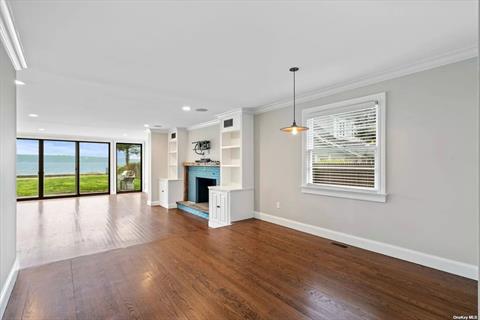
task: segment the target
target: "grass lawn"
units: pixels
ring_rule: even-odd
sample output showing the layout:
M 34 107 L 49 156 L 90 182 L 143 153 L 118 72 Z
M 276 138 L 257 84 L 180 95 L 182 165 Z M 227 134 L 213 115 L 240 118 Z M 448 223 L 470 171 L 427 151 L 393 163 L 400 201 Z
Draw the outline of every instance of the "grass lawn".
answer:
M 75 193 L 75 176 L 61 176 L 59 177 L 46 177 L 44 183 L 44 192 L 45 196 L 52 195 L 71 194 Z M 93 193 L 108 192 L 108 175 L 104 174 L 100 174 L 96 175 L 80 175 L 80 193 Z M 34 197 L 38 195 L 38 178 L 32 178 L 17 178 L 17 197 Z M 136 179 L 134 184 L 136 189 L 140 189 L 140 181 Z

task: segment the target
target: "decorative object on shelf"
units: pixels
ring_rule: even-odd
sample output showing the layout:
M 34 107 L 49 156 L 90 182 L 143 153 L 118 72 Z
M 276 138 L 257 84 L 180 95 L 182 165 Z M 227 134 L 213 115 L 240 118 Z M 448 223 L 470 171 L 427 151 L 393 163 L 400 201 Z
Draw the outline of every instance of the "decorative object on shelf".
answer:
M 202 156 L 205 155 L 205 151 L 210 149 L 210 141 L 206 140 L 202 140 L 204 141 L 200 141 L 192 142 L 194 145 L 193 151 L 197 154 Z
M 183 166 L 187 167 L 194 166 L 220 166 L 220 161 L 216 161 L 212 160 L 214 161 L 204 162 L 185 162 L 184 161 Z
M 300 69 L 297 67 L 293 67 L 288 70 L 293 73 L 293 122 L 291 126 L 282 128 L 280 130 L 284 132 L 290 133 L 295 136 L 298 132 L 308 131 L 308 127 L 298 126 L 296 123 L 295 112 L 296 114 L 295 93 L 295 73 Z
M 203 158 L 199 160 L 195 160 L 196 163 L 207 163 L 213 161 L 209 158 Z

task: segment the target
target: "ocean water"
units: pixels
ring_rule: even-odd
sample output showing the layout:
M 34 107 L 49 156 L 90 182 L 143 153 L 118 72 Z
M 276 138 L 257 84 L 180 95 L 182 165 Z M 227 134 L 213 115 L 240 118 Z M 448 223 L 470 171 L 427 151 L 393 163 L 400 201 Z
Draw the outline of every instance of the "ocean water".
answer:
M 44 160 L 45 174 L 75 174 L 75 156 L 63 156 L 45 155 Z M 80 158 L 80 173 L 107 173 L 109 161 L 107 157 L 95 157 L 85 156 Z M 34 155 L 19 154 L 21 155 L 17 155 L 17 167 L 16 171 L 17 175 L 36 175 L 38 172 L 38 157 Z M 122 163 L 118 164 L 122 166 Z

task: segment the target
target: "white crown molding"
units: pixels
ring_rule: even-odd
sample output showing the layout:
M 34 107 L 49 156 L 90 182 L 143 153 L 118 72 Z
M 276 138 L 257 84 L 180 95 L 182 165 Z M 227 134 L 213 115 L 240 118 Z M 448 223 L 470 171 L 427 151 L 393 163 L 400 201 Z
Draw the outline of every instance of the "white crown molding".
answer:
M 374 73 L 347 81 L 324 87 L 298 95 L 296 99 L 297 104 L 311 101 L 338 93 L 358 88 L 396 78 L 427 70 L 472 58 L 478 57 L 478 45 L 457 50 L 451 51 L 447 53 L 420 60 L 413 63 L 392 68 L 379 72 Z M 259 114 L 278 109 L 292 106 L 291 98 L 287 100 L 282 100 L 265 105 L 259 106 L 254 108 L 255 114 Z
M 231 116 L 232 115 L 236 113 L 241 113 L 248 114 L 253 113 L 254 109 L 252 108 L 236 108 L 216 115 L 216 118 L 220 119 Z
M 170 129 L 162 128 L 149 128 L 146 131 L 149 133 L 168 134 L 170 131 Z
M 421 252 L 397 246 L 352 235 L 288 219 L 268 214 L 262 212 L 254 211 L 255 218 L 317 236 L 350 245 L 367 250 L 414 263 L 443 271 L 476 280 L 478 280 L 478 266 L 473 265 Z
M 0 38 L 14 67 L 17 71 L 28 68 L 27 66 L 23 51 L 18 35 L 16 31 L 10 11 L 6 0 L 0 0 Z
M 219 119 L 216 119 L 212 120 L 205 122 L 194 125 L 191 126 L 186 128 L 187 131 L 190 131 L 207 127 L 213 126 L 219 124 Z

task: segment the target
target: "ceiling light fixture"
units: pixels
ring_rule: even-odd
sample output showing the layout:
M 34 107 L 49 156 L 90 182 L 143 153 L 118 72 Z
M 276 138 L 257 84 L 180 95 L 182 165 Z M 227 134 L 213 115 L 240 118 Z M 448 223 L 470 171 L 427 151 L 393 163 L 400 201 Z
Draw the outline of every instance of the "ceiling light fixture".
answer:
M 14 83 L 19 86 L 21 86 L 25 85 L 25 82 L 24 82 L 20 80 L 14 80 Z
M 209 110 L 206 108 L 198 108 L 196 109 L 195 110 L 195 111 L 200 112 L 206 112 Z
M 40 128 L 37 130 L 41 131 L 45 131 L 45 129 L 44 128 Z
M 182 109 L 184 111 L 190 111 L 191 109 L 191 107 L 189 106 L 183 106 Z
M 36 118 L 40 116 L 37 114 L 32 113 L 28 114 L 29 117 Z
M 148 124 L 144 124 L 145 129 L 146 128 L 149 128 L 149 125 Z
M 293 67 L 288 70 L 293 73 L 293 121 L 292 125 L 288 127 L 283 128 L 279 129 L 284 132 L 290 133 L 295 136 L 298 132 L 308 131 L 308 127 L 299 126 L 296 124 L 296 120 L 295 116 L 296 110 L 295 97 L 296 99 L 295 92 L 295 88 L 296 90 L 295 83 L 295 73 L 300 69 L 297 67 Z

